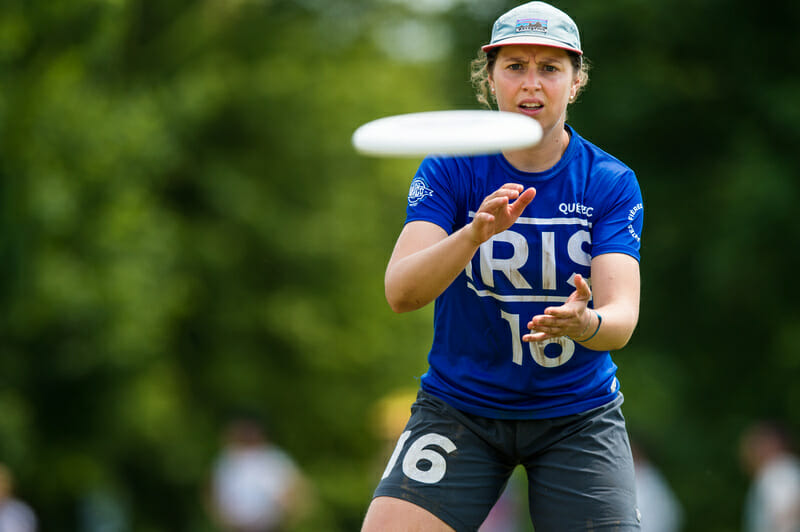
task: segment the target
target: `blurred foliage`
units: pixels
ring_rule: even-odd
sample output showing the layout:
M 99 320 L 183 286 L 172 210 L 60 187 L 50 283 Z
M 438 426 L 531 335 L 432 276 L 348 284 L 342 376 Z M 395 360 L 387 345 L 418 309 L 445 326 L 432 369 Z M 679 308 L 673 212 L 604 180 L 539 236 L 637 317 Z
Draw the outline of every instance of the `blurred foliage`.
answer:
M 267 423 L 273 438 L 296 458 L 314 486 L 312 510 L 298 530 L 357 530 L 384 462 L 384 445 L 370 415 L 380 398 L 416 386 L 430 341 L 430 309 L 394 316 L 383 299 L 382 273 L 404 216 L 406 188 L 419 161 L 362 158 L 351 150 L 350 135 L 363 122 L 385 115 L 422 110 L 476 107 L 468 81 L 468 65 L 497 15 L 515 3 L 501 0 L 55 0 L 44 2 L 5 0 L 0 10 L 0 225 L 0 458 L 16 472 L 19 494 L 34 506 L 46 530 L 78 530 L 81 505 L 96 492 L 115 495 L 127 510 L 133 531 L 211 530 L 202 497 L 225 420 L 239 411 L 255 413 Z M 688 530 L 736 531 L 746 481 L 737 464 L 737 438 L 748 421 L 768 415 L 799 426 L 800 312 L 790 295 L 800 232 L 793 213 L 800 195 L 796 146 L 800 132 L 800 74 L 789 58 L 797 43 L 798 3 L 770 4 L 768 29 L 738 0 L 565 2 L 557 3 L 577 20 L 593 70 L 590 87 L 570 112 L 570 122 L 584 135 L 636 169 L 646 201 L 641 321 L 632 343 L 617 355 L 630 429 L 647 447 L 686 505 Z

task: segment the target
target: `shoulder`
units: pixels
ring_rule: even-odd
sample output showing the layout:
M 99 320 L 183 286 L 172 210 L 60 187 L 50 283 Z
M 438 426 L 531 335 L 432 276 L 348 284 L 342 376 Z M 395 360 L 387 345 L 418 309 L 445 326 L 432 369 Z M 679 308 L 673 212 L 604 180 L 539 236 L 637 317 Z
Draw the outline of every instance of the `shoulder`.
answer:
M 626 203 L 641 203 L 641 189 L 635 172 L 626 164 L 616 157 L 575 133 L 573 137 L 577 142 L 578 153 L 576 157 L 580 162 L 581 170 L 586 180 L 587 194 L 607 204 Z
M 762 475 L 766 482 L 773 486 L 781 486 L 780 490 L 792 489 L 796 494 L 800 489 L 800 463 L 797 458 L 790 456 L 784 456 L 770 463 L 764 470 Z
M 37 519 L 33 510 L 27 503 L 15 498 L 11 498 L 6 500 L 0 509 L 2 514 L 11 521 L 23 521 L 29 524 L 36 523 Z
M 635 173 L 628 165 L 615 156 L 604 150 L 594 143 L 584 138 L 573 129 L 569 128 L 572 135 L 572 139 L 576 144 L 576 159 L 589 166 L 589 170 L 593 173 L 608 178 L 613 178 L 623 176 L 628 176 L 635 179 Z

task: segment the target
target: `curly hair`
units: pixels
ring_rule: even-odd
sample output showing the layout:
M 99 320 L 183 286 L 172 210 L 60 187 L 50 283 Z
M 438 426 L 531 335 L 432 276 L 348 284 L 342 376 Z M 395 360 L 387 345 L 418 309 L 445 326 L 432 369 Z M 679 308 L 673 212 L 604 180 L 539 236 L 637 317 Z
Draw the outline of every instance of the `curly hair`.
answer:
M 499 49 L 499 46 L 486 52 L 479 50 L 477 57 L 470 62 L 470 80 L 476 92 L 476 99 L 482 105 L 490 109 L 496 104 L 496 98 L 491 92 L 489 82 L 489 75 L 492 71 L 494 67 Z M 578 77 L 579 81 L 579 87 L 574 99 L 569 102 L 571 103 L 575 101 L 589 81 L 589 74 L 590 64 L 582 55 L 572 52 L 568 52 L 574 71 Z

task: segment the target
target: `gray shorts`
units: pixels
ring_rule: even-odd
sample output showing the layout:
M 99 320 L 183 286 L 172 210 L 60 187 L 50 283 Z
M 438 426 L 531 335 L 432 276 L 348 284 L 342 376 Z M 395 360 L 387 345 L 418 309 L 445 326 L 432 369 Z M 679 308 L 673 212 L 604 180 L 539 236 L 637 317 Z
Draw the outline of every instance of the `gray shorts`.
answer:
M 440 399 L 420 391 L 411 411 L 412 415 L 400 438 L 374 495 L 404 499 L 428 510 L 459 532 L 477 530 L 501 494 L 516 465 L 524 466 L 528 474 L 529 505 L 532 522 L 537 532 L 596 531 L 632 531 L 640 529 L 636 503 L 633 462 L 624 418 L 621 412 L 622 394 L 606 405 L 576 415 L 540 420 L 498 420 L 464 413 L 453 408 Z

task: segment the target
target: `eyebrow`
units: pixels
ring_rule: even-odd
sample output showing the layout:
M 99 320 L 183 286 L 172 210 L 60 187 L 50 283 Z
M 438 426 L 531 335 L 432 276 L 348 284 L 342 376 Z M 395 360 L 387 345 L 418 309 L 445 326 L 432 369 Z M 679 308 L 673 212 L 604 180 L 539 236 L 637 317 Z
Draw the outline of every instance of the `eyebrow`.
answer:
M 537 61 L 534 57 L 534 62 L 544 63 L 548 62 L 553 63 L 561 63 L 567 60 L 564 58 L 560 58 L 553 56 L 546 56 Z M 504 61 L 523 62 L 529 62 L 529 56 L 511 56 L 502 58 L 500 59 Z

